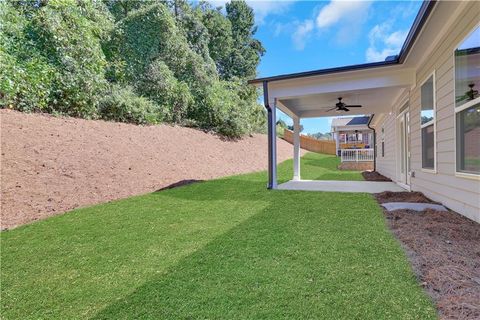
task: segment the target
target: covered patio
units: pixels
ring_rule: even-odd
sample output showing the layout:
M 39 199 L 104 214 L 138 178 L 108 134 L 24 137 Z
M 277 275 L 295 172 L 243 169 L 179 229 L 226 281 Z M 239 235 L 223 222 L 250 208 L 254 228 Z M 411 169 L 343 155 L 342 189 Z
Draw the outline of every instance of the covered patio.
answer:
M 374 117 L 391 112 L 393 103 L 401 98 L 415 83 L 415 70 L 398 64 L 397 60 L 391 61 L 313 71 L 252 80 L 251 83 L 263 87 L 265 109 L 268 113 L 268 128 L 269 176 L 268 189 L 332 191 L 361 192 L 404 191 L 405 190 L 392 182 L 362 183 L 302 180 L 300 166 L 300 121 L 304 118 L 339 116 L 370 115 L 370 120 L 366 126 L 373 131 L 374 160 L 376 156 L 376 135 L 375 128 L 370 126 Z M 276 133 L 275 126 L 277 108 L 292 118 L 294 131 L 293 148 L 293 176 L 291 181 L 280 185 L 277 184 Z M 345 103 L 346 110 L 334 108 L 339 101 L 338 97 L 342 98 L 341 102 Z M 348 108 L 352 105 L 361 106 Z
M 362 181 L 346 181 L 324 180 L 292 180 L 278 185 L 278 189 L 283 190 L 319 191 L 326 192 L 348 192 L 379 193 L 387 191 L 397 192 L 406 191 L 401 187 L 393 182 Z

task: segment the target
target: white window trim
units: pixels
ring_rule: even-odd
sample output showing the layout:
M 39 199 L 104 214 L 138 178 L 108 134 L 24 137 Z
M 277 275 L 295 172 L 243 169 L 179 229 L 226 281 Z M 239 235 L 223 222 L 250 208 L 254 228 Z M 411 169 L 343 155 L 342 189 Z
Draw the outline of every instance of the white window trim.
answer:
M 480 102 L 480 97 L 470 101 L 458 107 L 456 105 L 456 77 L 455 73 L 456 69 L 455 62 L 455 52 L 460 45 L 469 37 L 470 37 L 475 30 L 480 27 L 480 23 L 473 27 L 471 31 L 464 37 L 454 46 L 452 54 L 453 66 L 452 70 L 453 82 L 453 98 L 454 114 L 453 118 L 454 130 L 454 164 L 455 176 L 461 178 L 477 180 L 480 180 L 480 174 L 469 173 L 458 171 L 457 160 L 457 113 L 458 113 Z
M 422 154 L 421 163 L 421 171 L 423 172 L 435 174 L 437 173 L 437 135 L 436 120 L 437 116 L 436 115 L 437 109 L 436 102 L 437 104 L 436 97 L 436 70 L 432 70 L 434 71 L 431 73 L 421 82 L 419 87 L 420 91 L 420 122 L 421 126 L 420 135 L 422 135 L 422 129 L 433 124 L 434 146 L 434 168 L 423 168 L 423 142 L 421 138 L 421 150 Z M 433 119 L 425 124 L 421 124 L 421 113 L 422 109 L 421 100 L 421 87 L 432 77 L 433 87 Z

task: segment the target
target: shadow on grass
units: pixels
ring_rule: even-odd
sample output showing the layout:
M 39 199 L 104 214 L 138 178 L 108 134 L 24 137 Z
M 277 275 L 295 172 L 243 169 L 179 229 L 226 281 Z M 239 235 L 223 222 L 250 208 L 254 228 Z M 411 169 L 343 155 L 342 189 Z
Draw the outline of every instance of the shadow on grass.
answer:
M 165 187 L 159 189 L 154 192 L 160 192 L 165 190 L 177 188 L 183 186 L 189 185 L 194 183 L 203 182 L 206 180 L 188 179 L 184 179 L 169 185 Z
M 190 185 L 173 193 L 166 191 L 161 196 L 183 198 L 198 202 L 228 199 L 235 200 L 268 201 L 267 207 L 215 238 L 203 247 L 178 262 L 167 273 L 150 279 L 127 296 L 110 305 L 95 315 L 93 319 L 193 319 L 237 319 L 322 318 L 327 319 L 338 318 L 436 318 L 429 302 L 416 283 L 403 253 L 386 229 L 380 210 L 370 196 L 362 194 L 336 194 L 273 191 L 259 193 L 256 188 L 264 188 L 263 183 L 250 183 L 240 178 Z M 196 190 L 200 185 L 210 191 L 201 193 Z
M 337 170 L 337 167 L 340 163 L 337 158 L 325 158 L 321 161 L 314 159 L 305 159 L 303 163 L 303 165 L 307 166 L 311 166 L 315 167 L 322 168 L 333 171 Z
M 402 251 L 387 230 L 380 209 L 370 195 L 292 191 L 266 190 L 267 173 L 262 172 L 199 183 L 77 210 L 2 234 L 2 316 L 9 319 L 38 318 L 61 319 L 79 318 L 114 319 L 148 318 L 152 319 L 199 318 L 235 319 L 250 318 L 371 318 L 428 318 L 435 312 L 415 281 Z M 291 161 L 279 166 L 279 180 L 291 177 Z

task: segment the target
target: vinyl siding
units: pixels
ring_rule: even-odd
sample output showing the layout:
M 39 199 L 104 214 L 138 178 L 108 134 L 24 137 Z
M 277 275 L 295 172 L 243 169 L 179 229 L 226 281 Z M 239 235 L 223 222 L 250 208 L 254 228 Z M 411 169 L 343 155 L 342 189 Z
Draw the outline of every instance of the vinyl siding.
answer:
M 384 127 L 385 132 L 384 147 L 384 157 L 382 157 L 381 146 L 382 139 L 381 138 L 381 130 L 382 126 L 376 127 L 377 135 L 377 139 L 376 143 L 377 151 L 377 166 L 376 170 L 383 175 L 393 180 L 396 174 L 396 131 L 390 129 L 395 127 L 395 117 L 391 115 L 387 115 L 382 123 Z
M 456 47 L 475 27 L 479 21 L 480 3 L 472 2 L 462 15 L 459 21 L 432 51 L 432 53 L 422 66 L 417 69 L 416 76 L 417 81 L 416 86 L 409 91 L 410 133 L 411 170 L 416 176 L 411 178 L 411 190 L 420 191 L 432 199 L 480 223 L 480 180 L 456 176 L 455 169 L 455 140 L 454 123 L 455 119 L 454 104 L 454 68 L 453 53 Z M 436 173 L 424 172 L 421 167 L 420 90 L 421 83 L 430 76 L 435 71 L 436 119 Z M 385 144 L 388 148 L 389 156 L 382 160 L 380 151 L 377 160 L 378 171 L 393 180 L 397 180 L 396 173 L 396 162 L 394 157 L 397 142 L 396 137 L 396 118 L 400 105 L 393 105 L 393 113 L 385 117 L 383 125 L 385 126 Z M 420 41 L 426 41 L 420 37 Z

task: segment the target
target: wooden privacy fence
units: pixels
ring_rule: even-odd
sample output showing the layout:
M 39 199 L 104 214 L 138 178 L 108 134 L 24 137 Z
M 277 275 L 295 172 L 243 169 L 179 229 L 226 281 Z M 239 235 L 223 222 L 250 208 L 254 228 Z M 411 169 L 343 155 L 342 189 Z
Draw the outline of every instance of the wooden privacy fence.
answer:
M 304 135 L 300 135 L 300 145 L 303 149 L 314 152 L 326 154 L 336 155 L 336 145 L 335 141 L 323 140 L 318 140 Z M 293 144 L 293 132 L 289 130 L 285 129 L 283 139 L 292 144 Z

